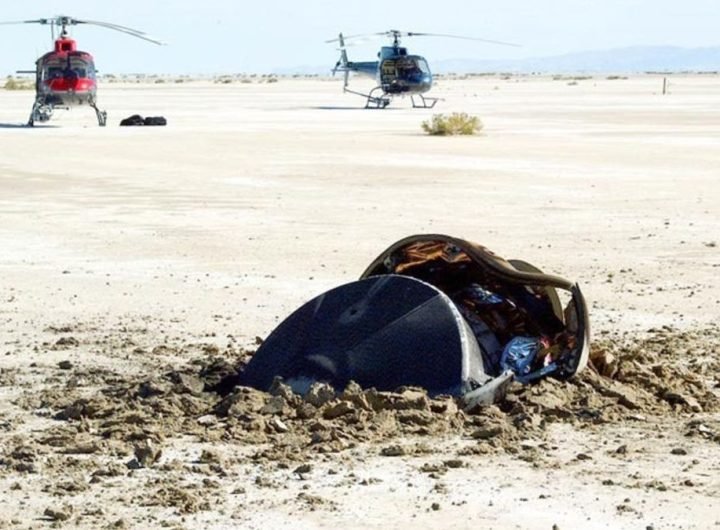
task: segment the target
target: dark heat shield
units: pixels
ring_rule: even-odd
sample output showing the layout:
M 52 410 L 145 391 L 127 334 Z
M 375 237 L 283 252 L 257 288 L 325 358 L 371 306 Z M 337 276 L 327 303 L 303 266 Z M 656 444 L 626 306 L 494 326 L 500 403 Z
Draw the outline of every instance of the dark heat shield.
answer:
M 446 295 L 428 283 L 407 276 L 385 275 L 365 279 L 338 287 L 308 302 L 278 326 L 259 349 L 239 377 L 239 384 L 265 390 L 269 388 L 275 376 L 280 376 L 298 392 L 303 392 L 312 381 L 324 381 L 341 390 L 351 379 L 365 388 L 374 387 L 380 390 L 392 390 L 405 385 L 420 386 L 435 394 L 461 394 L 486 380 L 477 342 L 455 305 Z

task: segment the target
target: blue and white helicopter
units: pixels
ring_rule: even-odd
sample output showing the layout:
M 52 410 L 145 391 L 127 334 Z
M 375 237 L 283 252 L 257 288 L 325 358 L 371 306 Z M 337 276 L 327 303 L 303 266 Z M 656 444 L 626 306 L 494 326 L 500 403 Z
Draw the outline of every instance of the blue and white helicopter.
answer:
M 433 82 L 433 76 L 426 59 L 422 56 L 409 54 L 407 48 L 400 45 L 401 37 L 441 37 L 476 41 L 509 46 L 518 46 L 515 44 L 492 40 L 451 35 L 388 30 L 384 32 L 370 34 L 345 36 L 341 32 L 338 38 L 326 41 L 328 43 L 339 43 L 340 57 L 332 73 L 344 72 L 344 92 L 359 95 L 366 98 L 366 108 L 386 108 L 395 96 L 410 96 L 414 108 L 433 108 L 439 99 L 423 95 L 431 89 Z M 349 61 L 346 46 L 348 40 L 373 38 L 371 37 L 388 37 L 393 40 L 391 46 L 382 46 L 379 52 L 377 61 L 359 62 Z M 349 74 L 352 72 L 375 78 L 379 84 L 367 94 L 349 89 Z

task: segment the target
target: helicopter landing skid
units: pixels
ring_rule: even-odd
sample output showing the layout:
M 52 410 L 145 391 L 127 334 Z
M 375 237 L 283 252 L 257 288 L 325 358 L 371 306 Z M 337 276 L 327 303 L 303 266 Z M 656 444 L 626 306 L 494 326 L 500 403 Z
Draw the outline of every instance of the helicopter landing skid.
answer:
M 386 93 L 383 91 L 382 87 L 376 87 L 370 91 L 371 92 L 367 95 L 367 99 L 365 109 L 369 108 L 384 109 L 389 105 L 391 101 L 389 97 L 385 97 Z M 381 96 L 375 96 L 374 93 L 376 92 L 380 92 Z
M 65 110 L 69 110 L 69 107 L 56 107 L 52 104 L 46 103 L 42 100 L 37 100 L 34 104 L 27 124 L 29 127 L 33 127 L 36 121 L 42 123 L 49 121 L 52 117 L 53 113 L 56 108 L 60 108 Z M 89 104 L 96 114 L 99 126 L 103 127 L 106 126 L 107 120 L 107 112 L 98 108 L 94 100 L 90 100 Z
M 102 127 L 106 126 L 107 120 L 107 112 L 98 108 L 94 99 L 89 101 L 89 105 L 94 109 L 98 121 L 98 125 Z
M 27 124 L 29 127 L 33 127 L 36 121 L 41 123 L 46 122 L 50 120 L 53 114 L 54 108 L 52 104 L 47 104 L 41 100 L 36 100 L 34 104 Z
M 413 108 L 421 108 L 432 109 L 437 103 L 440 99 L 431 97 L 425 97 L 419 93 L 415 95 L 411 95 L 411 100 Z M 415 101 L 416 96 L 419 100 L 419 103 Z
M 391 101 L 389 97 L 385 97 L 385 93 L 383 92 L 381 87 L 376 87 L 367 94 L 360 92 L 344 88 L 344 92 L 353 94 L 361 96 L 366 98 L 366 104 L 365 108 L 383 109 L 387 107 Z M 381 91 L 382 96 L 376 96 L 372 94 L 377 91 Z

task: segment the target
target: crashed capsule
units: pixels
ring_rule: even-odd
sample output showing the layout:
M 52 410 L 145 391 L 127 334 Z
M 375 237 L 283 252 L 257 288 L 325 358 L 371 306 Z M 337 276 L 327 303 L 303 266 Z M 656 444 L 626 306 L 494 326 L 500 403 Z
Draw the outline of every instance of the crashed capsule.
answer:
M 237 383 L 267 391 L 275 377 L 281 377 L 299 393 L 304 393 L 314 381 L 327 382 L 340 391 L 351 381 L 380 390 L 393 390 L 400 386 L 419 386 L 431 393 L 470 396 L 476 403 L 490 403 L 498 399 L 506 383 L 513 379 L 526 383 L 548 376 L 565 379 L 586 367 L 589 349 L 589 325 L 586 305 L 578 284 L 545 273 L 521 260 L 504 260 L 480 245 L 444 235 L 415 235 L 399 241 L 380 254 L 358 280 L 331 290 L 303 305 L 276 328 L 237 377 Z M 559 293 L 567 300 L 564 306 Z

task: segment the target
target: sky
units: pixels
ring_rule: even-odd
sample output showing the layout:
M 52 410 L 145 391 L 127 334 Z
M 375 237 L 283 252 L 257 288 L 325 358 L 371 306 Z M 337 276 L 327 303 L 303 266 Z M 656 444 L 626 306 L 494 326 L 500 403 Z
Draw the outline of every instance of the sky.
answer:
M 162 48 L 122 34 L 90 26 L 75 27 L 72 32 L 82 50 L 93 53 L 100 73 L 220 74 L 229 73 L 268 73 L 281 68 L 326 65 L 330 70 L 339 54 L 333 45 L 323 43 L 341 31 L 347 34 L 377 32 L 392 29 L 462 35 L 519 43 L 520 49 L 451 39 L 419 38 L 404 40 L 411 52 L 426 56 L 430 61 L 462 58 L 485 59 L 514 59 L 551 56 L 580 51 L 649 45 L 692 47 L 720 46 L 720 0 L 498 0 L 491 2 L 480 0 L 365 0 L 359 1 L 321 0 L 125 0 L 119 2 L 36 0 L 28 4 L 6 0 L 0 10 L 0 21 L 27 20 L 62 14 L 84 19 L 105 21 L 140 29 L 168 43 Z M 18 69 L 33 69 L 35 59 L 51 48 L 49 28 L 35 25 L 0 26 L 0 74 L 7 75 Z M 364 43 L 349 49 L 350 60 L 373 60 L 382 41 Z

